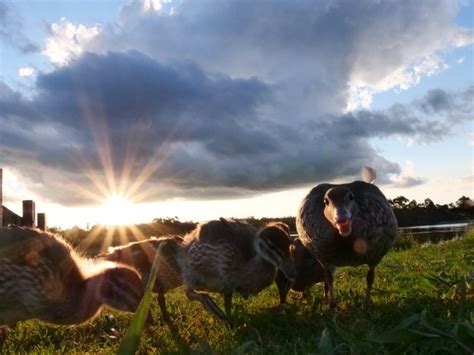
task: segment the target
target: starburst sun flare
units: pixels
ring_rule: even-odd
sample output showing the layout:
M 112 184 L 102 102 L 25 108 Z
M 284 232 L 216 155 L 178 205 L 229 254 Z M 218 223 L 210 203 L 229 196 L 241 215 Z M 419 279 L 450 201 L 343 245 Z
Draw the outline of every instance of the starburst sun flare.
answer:
M 134 223 L 133 217 L 130 211 L 133 207 L 133 202 L 129 200 L 125 197 L 121 195 L 112 195 L 106 199 L 104 203 L 99 207 L 99 212 L 104 225 L 115 226 L 121 226 Z

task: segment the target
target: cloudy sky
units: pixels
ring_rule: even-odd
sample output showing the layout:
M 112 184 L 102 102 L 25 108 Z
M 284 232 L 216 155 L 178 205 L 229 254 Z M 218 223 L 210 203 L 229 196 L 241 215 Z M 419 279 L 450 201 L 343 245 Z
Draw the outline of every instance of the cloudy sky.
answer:
M 316 183 L 351 181 L 359 177 L 360 169 L 367 164 L 378 170 L 377 182 L 389 199 L 401 195 L 421 201 L 428 197 L 438 203 L 451 203 L 463 195 L 474 197 L 474 123 L 473 1 L 393 1 L 373 0 L 281 1 L 251 0 L 224 1 L 150 0 L 121 1 L 0 1 L 0 165 L 4 170 L 4 198 L 8 207 L 20 213 L 20 200 L 34 198 L 38 209 L 48 213 L 49 224 L 66 227 L 76 224 L 147 222 L 156 217 L 177 216 L 183 219 L 203 220 L 223 216 L 229 217 L 294 215 L 302 198 Z

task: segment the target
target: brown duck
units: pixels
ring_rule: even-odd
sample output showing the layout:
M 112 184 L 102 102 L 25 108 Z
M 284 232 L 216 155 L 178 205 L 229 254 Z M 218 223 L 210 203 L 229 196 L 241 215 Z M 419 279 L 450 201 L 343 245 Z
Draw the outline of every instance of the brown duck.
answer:
M 134 312 L 142 299 L 143 293 L 142 284 L 139 273 L 131 267 L 107 261 L 97 262 L 79 256 L 61 237 L 41 231 L 16 227 L 0 228 L 0 325 L 7 325 L 15 322 L 34 318 L 50 323 L 68 325 L 80 324 L 96 316 L 104 305 L 121 311 Z
M 239 293 L 246 297 L 259 292 L 270 285 L 275 279 L 277 270 L 281 270 L 290 281 L 295 278 L 295 272 L 289 250 L 290 243 L 287 233 L 278 225 L 268 225 L 257 233 L 253 227 L 248 224 L 222 218 L 201 224 L 193 231 L 185 237 L 184 242 L 180 245 L 173 241 L 179 248 L 179 253 L 171 256 L 177 256 L 177 262 L 181 270 L 186 294 L 189 299 L 201 302 L 206 309 L 219 318 L 228 322 L 231 315 L 233 293 Z M 223 294 L 226 314 L 222 312 L 209 295 L 196 291 L 214 292 Z M 163 243 L 160 247 L 160 253 L 167 257 Z
M 169 236 L 167 237 L 153 238 L 145 240 L 134 242 L 121 246 L 110 248 L 108 253 L 99 256 L 111 261 L 118 262 L 129 265 L 137 269 L 142 276 L 143 283 L 146 283 L 158 249 L 164 242 L 169 242 L 162 246 L 162 251 L 169 257 L 165 258 L 160 258 L 158 266 L 157 275 L 153 292 L 158 293 L 158 299 L 163 318 L 167 323 L 171 323 L 171 319 L 166 307 L 165 294 L 170 290 L 178 287 L 183 284 L 179 265 L 175 261 L 176 257 L 172 257 L 173 253 L 177 252 L 179 245 L 183 242 L 183 238 L 178 236 Z

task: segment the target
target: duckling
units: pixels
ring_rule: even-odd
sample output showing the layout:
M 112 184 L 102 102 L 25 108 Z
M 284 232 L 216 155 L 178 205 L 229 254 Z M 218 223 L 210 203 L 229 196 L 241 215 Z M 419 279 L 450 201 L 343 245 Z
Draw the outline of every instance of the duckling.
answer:
M 246 297 L 252 294 L 256 294 L 271 284 L 274 280 L 278 269 L 282 271 L 288 279 L 293 280 L 295 276 L 295 271 L 289 250 L 289 237 L 280 224 L 268 225 L 257 233 L 253 227 L 248 224 L 222 218 L 198 225 L 196 229 L 185 236 L 183 244 L 172 257 L 177 257 L 176 262 L 180 265 L 186 295 L 191 301 L 200 301 L 207 310 L 230 325 L 233 292 L 239 293 Z M 209 295 L 195 291 L 217 292 L 223 294 L 226 314 L 222 312 Z M 166 245 L 162 244 L 159 251 L 164 257 L 168 257 L 166 252 L 162 251 Z
M 37 319 L 50 323 L 64 325 L 76 325 L 91 319 L 96 316 L 104 305 L 121 311 L 135 312 L 144 294 L 140 276 L 137 271 L 128 266 L 106 261 L 96 262 L 80 257 L 61 237 L 42 231 L 17 227 L 0 228 L 0 325 L 8 325 L 22 320 Z
M 275 281 L 279 291 L 280 305 L 282 306 L 286 303 L 287 295 L 290 289 L 297 292 L 300 292 L 304 298 L 309 298 L 309 289 L 314 284 L 325 281 L 325 274 L 324 269 L 319 262 L 304 245 L 299 238 L 296 238 L 291 241 L 290 250 L 294 263 L 296 272 L 296 278 L 293 284 L 285 277 L 285 275 L 279 270 Z M 327 299 L 328 286 L 325 282 L 324 287 L 324 298 Z M 335 267 L 332 268 L 332 273 L 334 273 Z
M 333 277 L 331 272 L 332 266 L 356 266 L 367 264 L 369 268 L 366 278 L 367 288 L 365 300 L 366 305 L 371 302 L 371 293 L 376 267 L 392 245 L 397 235 L 397 220 L 394 213 L 380 189 L 372 184 L 375 178 L 375 171 L 370 168 L 364 168 L 362 172 L 363 181 L 359 181 L 343 184 L 321 184 L 312 189 L 302 202 L 296 220 L 297 230 L 301 240 L 309 249 L 322 265 L 325 271 L 325 280 L 329 288 L 330 303 L 334 308 L 335 304 L 333 285 Z
M 110 261 L 119 262 L 131 266 L 138 270 L 142 277 L 143 282 L 146 283 L 158 249 L 162 243 L 172 240 L 178 244 L 183 243 L 183 238 L 179 236 L 169 236 L 167 237 L 153 238 L 145 240 L 134 242 L 121 246 L 113 247 L 109 248 L 108 253 L 98 256 Z M 158 266 L 157 275 L 153 291 L 158 294 L 158 301 L 162 314 L 163 320 L 169 324 L 172 324 L 171 318 L 167 310 L 165 296 L 166 292 L 182 285 L 181 271 L 178 265 L 172 261 L 176 258 L 160 258 Z M 166 248 L 173 248 L 174 243 L 169 242 L 164 247 L 163 252 L 170 256 L 173 250 L 166 250 Z

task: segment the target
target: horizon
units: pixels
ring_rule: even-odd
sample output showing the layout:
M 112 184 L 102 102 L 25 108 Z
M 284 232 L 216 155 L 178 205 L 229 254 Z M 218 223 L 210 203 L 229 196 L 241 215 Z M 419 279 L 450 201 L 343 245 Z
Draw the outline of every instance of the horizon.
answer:
M 420 202 L 427 198 L 440 205 L 456 202 L 461 196 L 474 197 L 474 1 L 370 2 L 276 2 L 231 1 L 217 4 L 211 1 L 163 0 L 106 1 L 82 3 L 51 0 L 47 2 L 7 1 L 0 3 L 2 67 L 0 78 L 0 167 L 4 170 L 3 204 L 15 211 L 24 199 L 36 200 L 37 210 L 47 213 L 48 225 L 62 227 L 146 223 L 152 219 L 176 216 L 181 220 L 203 221 L 223 217 L 248 218 L 294 216 L 304 196 L 320 182 L 340 183 L 358 180 L 363 166 L 372 166 L 379 176 L 375 182 L 389 200 L 401 196 Z

